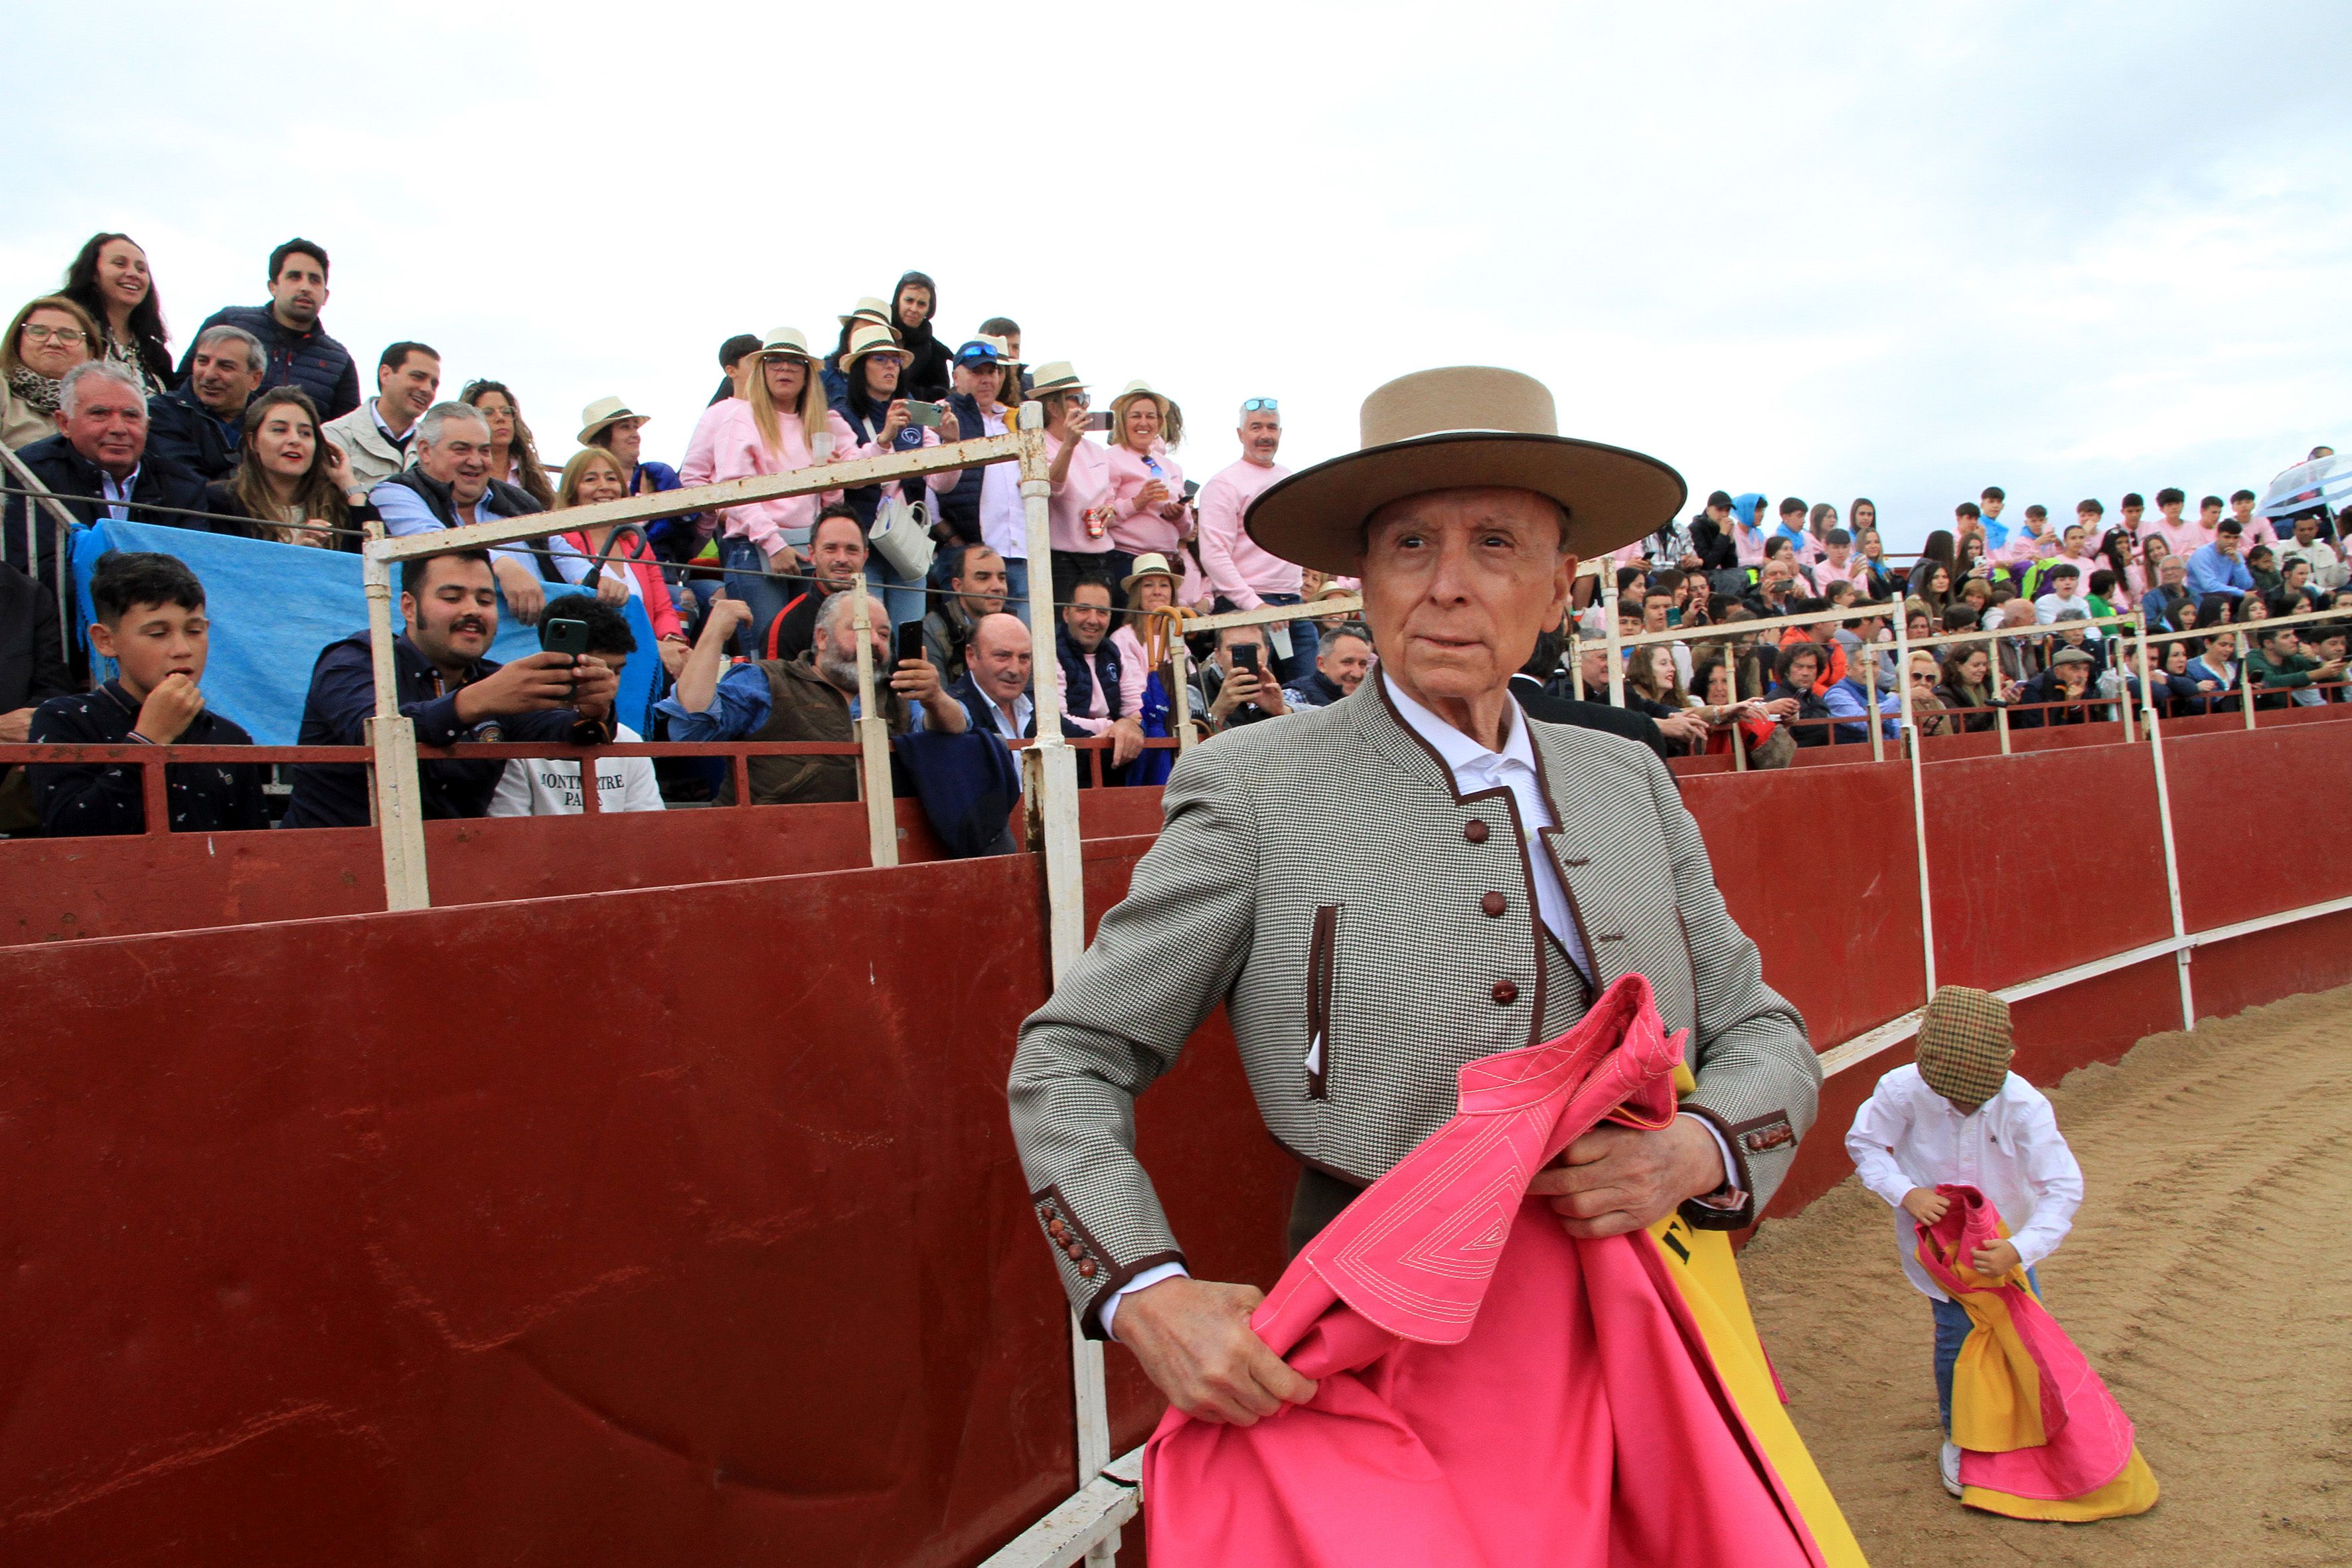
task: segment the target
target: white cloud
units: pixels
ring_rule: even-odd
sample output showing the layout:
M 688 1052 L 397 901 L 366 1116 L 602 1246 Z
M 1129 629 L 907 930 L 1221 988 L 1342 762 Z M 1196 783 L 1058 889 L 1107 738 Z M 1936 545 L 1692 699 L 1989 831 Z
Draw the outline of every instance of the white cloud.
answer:
M 395 337 L 435 342 L 453 380 L 486 374 L 512 383 L 552 457 L 592 396 L 619 391 L 656 415 L 648 446 L 675 457 L 713 382 L 720 338 L 787 321 L 827 336 L 835 315 L 915 266 L 940 279 L 946 327 L 960 336 L 990 313 L 1019 318 L 1032 358 L 1071 358 L 1099 386 L 1145 375 L 1188 405 L 1196 476 L 1230 460 L 1223 411 L 1253 393 L 1282 396 L 1295 462 L 1352 447 L 1357 403 L 1381 379 L 1432 363 L 1499 361 L 1544 376 L 1569 430 L 1655 451 L 1706 489 L 1874 499 L 1909 542 L 1989 481 L 2058 510 L 2083 495 L 2254 485 L 2340 428 L 2352 318 L 2339 285 L 2352 244 L 2343 131 L 2308 66 L 2334 18 L 2319 6 L 1919 7 L 1208 5 L 1088 11 L 1045 5 L 858 14 L 835 5 L 476 7 L 464 20 L 238 5 L 110 14 L 102 111 L 79 72 L 29 73 L 16 83 L 12 198 L 0 220 L 0 295 L 45 289 L 88 232 L 120 227 L 142 240 L 181 332 L 218 304 L 256 300 L 268 247 L 299 231 L 334 252 L 330 327 L 365 360 Z M 79 58 L 88 19 L 48 11 L 12 24 L 24 58 Z

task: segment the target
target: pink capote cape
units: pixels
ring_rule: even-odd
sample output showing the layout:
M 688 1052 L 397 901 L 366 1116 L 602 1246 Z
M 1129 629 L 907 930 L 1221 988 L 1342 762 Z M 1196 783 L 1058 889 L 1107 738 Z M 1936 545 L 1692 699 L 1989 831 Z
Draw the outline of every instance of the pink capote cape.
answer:
M 1571 1032 L 1551 1042 L 1483 1058 L 1458 1071 L 1458 1114 L 1363 1193 L 1297 1258 L 1251 1321 L 1261 1338 L 1319 1388 L 1314 1400 L 1247 1427 L 1192 1421 L 1171 1408 L 1147 1446 L 1142 1472 L 1149 1552 L 1157 1568 L 1362 1568 L 1381 1564 L 1444 1564 L 1451 1568 L 1611 1568 L 1637 1563 L 1759 1568 L 1823 1563 L 1821 1551 L 1714 1370 L 1695 1323 L 1646 1234 L 1576 1240 L 1528 1183 L 1576 1137 L 1605 1119 L 1646 1128 L 1671 1121 L 1683 1036 L 1664 1037 L 1644 977 L 1620 979 Z
M 1945 1183 L 1935 1190 L 1949 1201 L 1942 1219 L 1920 1229 L 1916 1256 L 1932 1279 L 1969 1312 L 1972 1325 L 1955 1370 L 1952 1436 L 1961 1447 L 1960 1472 L 1964 1503 L 2009 1516 L 2075 1521 L 2143 1511 L 2157 1500 L 2157 1482 L 2136 1449 L 2133 1425 L 2084 1356 L 2041 1304 L 2021 1268 L 1999 1279 L 1979 1273 L 1968 1263 L 1980 1248 L 2009 1235 L 1996 1207 L 1974 1186 Z

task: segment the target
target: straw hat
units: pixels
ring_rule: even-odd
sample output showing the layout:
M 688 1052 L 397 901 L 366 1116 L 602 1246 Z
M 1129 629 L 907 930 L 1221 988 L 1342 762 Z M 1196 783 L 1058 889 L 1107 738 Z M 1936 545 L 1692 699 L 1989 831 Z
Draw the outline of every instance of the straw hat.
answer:
M 1132 595 L 1138 583 L 1146 577 L 1158 576 L 1167 579 L 1173 588 L 1181 586 L 1181 580 L 1164 554 L 1154 552 L 1135 556 L 1133 570 L 1120 584 L 1122 595 Z
M 838 367 L 845 373 L 859 360 L 872 355 L 887 354 L 897 356 L 903 365 L 912 362 L 914 354 L 898 344 L 889 328 L 866 323 L 855 329 L 847 348 L 841 355 Z
M 1086 384 L 1081 381 L 1070 362 L 1047 362 L 1038 366 L 1027 395 L 1033 398 L 1041 398 L 1050 394 L 1085 389 Z
M 1523 374 L 1494 367 L 1459 366 L 1415 372 L 1378 388 L 1361 405 L 1360 450 L 1289 475 L 1258 496 L 1245 514 L 1244 527 L 1259 546 L 1289 562 L 1350 575 L 1359 568 L 1365 522 L 1381 505 L 1406 497 L 1452 488 L 1491 487 L 1529 489 L 1567 508 L 1570 549 L 1589 559 L 1643 537 L 1676 515 L 1688 492 L 1680 474 L 1655 458 L 1613 447 L 1558 435 L 1554 403 L 1544 384 Z
M 1123 410 L 1125 405 L 1139 397 L 1150 397 L 1160 405 L 1164 417 L 1171 400 L 1152 388 L 1147 382 L 1139 379 L 1129 382 L 1109 403 L 1114 410 Z
M 811 352 L 803 333 L 795 327 L 779 326 L 770 330 L 761 342 L 759 350 L 760 353 L 784 353 L 813 362 L 817 357 Z
M 1360 587 L 1353 580 L 1341 577 L 1334 577 L 1325 582 L 1312 597 L 1318 600 L 1325 598 L 1343 596 L 1354 596 L 1360 593 Z
M 595 436 L 609 426 L 621 421 L 634 419 L 641 420 L 650 417 L 635 415 L 620 396 L 607 396 L 595 400 L 584 407 L 582 414 L 583 424 L 576 438 L 577 444 L 583 447 L 590 445 Z
M 852 312 L 836 318 L 845 327 L 855 321 L 869 321 L 887 328 L 893 325 L 888 305 L 878 297 L 864 297 L 859 300 Z

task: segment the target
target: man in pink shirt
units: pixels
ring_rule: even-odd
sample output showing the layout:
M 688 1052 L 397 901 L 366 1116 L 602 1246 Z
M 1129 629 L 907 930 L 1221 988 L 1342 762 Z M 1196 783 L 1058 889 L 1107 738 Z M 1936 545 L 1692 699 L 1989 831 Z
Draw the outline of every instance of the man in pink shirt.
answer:
M 2272 519 L 2255 514 L 2254 510 L 2258 498 L 2252 489 L 2241 489 L 2231 495 L 2229 503 L 2233 519 L 2240 523 L 2242 539 L 2247 548 L 2261 542 L 2283 543 L 2287 536 L 2278 531 Z
M 2184 521 L 2185 492 L 2176 487 L 2159 489 L 2156 499 L 2161 520 L 2151 530 L 2165 538 L 2169 552 L 2185 559 L 2194 554 L 2195 551 L 2214 541 L 2221 519 L 2221 504 L 2219 498 L 2208 497 L 2200 521 L 2193 523 Z
M 1197 494 L 1200 555 L 1212 591 L 1232 609 L 1255 609 L 1265 604 L 1292 605 L 1301 603 L 1302 568 L 1264 551 L 1244 531 L 1243 518 L 1251 501 L 1291 471 L 1275 461 L 1282 433 L 1277 399 L 1259 397 L 1244 402 L 1237 431 L 1244 456 L 1209 479 Z M 1300 680 L 1314 668 L 1318 647 L 1317 630 L 1311 618 L 1287 624 L 1290 653 L 1280 658 L 1281 638 L 1274 638 L 1276 668 L 1282 683 Z

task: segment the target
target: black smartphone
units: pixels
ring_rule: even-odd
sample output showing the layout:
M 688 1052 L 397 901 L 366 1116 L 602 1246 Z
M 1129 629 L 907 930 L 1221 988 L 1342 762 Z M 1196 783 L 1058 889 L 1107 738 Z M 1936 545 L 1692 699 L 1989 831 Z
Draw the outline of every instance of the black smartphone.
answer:
M 566 618 L 552 618 L 543 622 L 540 629 L 542 650 L 576 656 L 585 655 L 588 650 L 588 626 L 584 621 Z
M 1239 668 L 1247 670 L 1255 675 L 1260 671 L 1260 647 L 1254 642 L 1234 645 L 1233 652 L 1235 664 Z
M 923 637 L 923 627 L 919 622 L 908 622 L 898 626 L 896 633 L 897 658 L 899 663 L 921 659 L 926 657 Z

